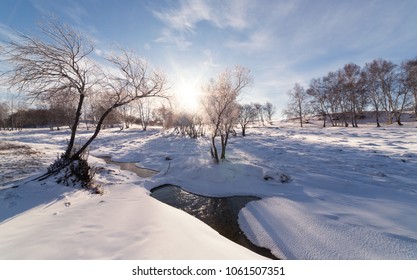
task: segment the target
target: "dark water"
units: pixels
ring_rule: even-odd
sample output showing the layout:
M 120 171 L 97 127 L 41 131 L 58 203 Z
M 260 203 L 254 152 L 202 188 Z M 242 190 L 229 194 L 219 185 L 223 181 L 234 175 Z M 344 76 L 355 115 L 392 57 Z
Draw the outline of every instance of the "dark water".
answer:
M 229 239 L 259 254 L 272 259 L 277 259 L 269 250 L 255 245 L 251 243 L 241 230 L 238 224 L 238 212 L 249 202 L 261 199 L 254 196 L 236 196 L 219 198 L 202 196 L 187 192 L 176 186 L 172 185 L 164 185 L 151 190 L 151 196 L 167 204 L 184 211 L 190 214 L 204 222 L 224 236 Z

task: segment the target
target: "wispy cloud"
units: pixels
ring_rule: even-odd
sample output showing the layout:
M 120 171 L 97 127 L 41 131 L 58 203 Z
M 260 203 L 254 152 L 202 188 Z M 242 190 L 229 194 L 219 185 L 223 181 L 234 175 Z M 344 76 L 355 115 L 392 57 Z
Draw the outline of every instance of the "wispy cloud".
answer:
M 171 29 L 179 31 L 193 31 L 197 23 L 204 20 L 210 20 L 211 9 L 204 0 L 198 0 L 192 1 L 187 0 L 179 2 L 181 3 L 177 6 L 173 7 L 160 11 L 153 11 L 154 15 L 163 22 Z
M 0 23 L 0 42 L 15 41 L 19 40 L 19 36 L 17 35 L 16 31 L 12 29 L 12 28 L 4 24 Z
M 265 29 L 256 30 L 249 34 L 247 38 L 239 39 L 230 39 L 226 41 L 226 46 L 230 48 L 245 52 L 262 51 L 267 50 L 274 47 L 273 42 L 274 42 L 272 34 L 269 30 Z
M 174 43 L 181 48 L 188 48 L 191 44 L 189 37 L 198 33 L 197 28 L 199 23 L 204 22 L 211 24 L 215 28 L 223 29 L 228 28 L 235 30 L 242 30 L 250 26 L 251 17 L 247 14 L 250 6 L 253 5 L 253 1 L 245 0 L 238 0 L 226 1 L 218 0 L 214 1 L 198 0 L 181 0 L 177 5 L 164 9 L 153 11 L 153 15 L 158 19 L 164 23 L 166 27 L 163 30 L 161 35 L 156 42 L 170 43 Z
M 97 29 L 90 21 L 91 15 L 83 6 L 83 2 L 67 0 L 62 0 L 58 1 L 48 0 L 40 1 L 34 0 L 30 0 L 33 6 L 44 18 L 57 17 L 61 21 L 71 25 L 90 37 L 91 37 L 94 42 L 95 40 L 93 35 L 98 33 Z
M 181 0 L 178 5 L 164 10 L 154 11 L 153 12 L 156 17 L 165 23 L 171 28 L 180 31 L 189 31 L 193 32 L 199 22 L 206 21 L 219 28 L 231 28 L 240 30 L 248 27 L 251 17 L 247 14 L 249 9 L 254 5 L 253 1 L 243 0 L 234 0 L 228 1 L 218 0 L 214 1 L 200 0 Z
M 43 1 L 31 0 L 33 7 L 40 12 L 43 16 L 49 16 L 52 14 L 57 15 L 64 16 L 70 20 L 75 24 L 79 25 L 83 25 L 85 23 L 85 19 L 88 18 L 89 14 L 78 2 L 74 1 L 63 0 L 59 1 L 53 1 L 49 0 Z
M 161 36 L 156 39 L 155 38 L 155 42 L 169 44 L 177 46 L 180 49 L 184 50 L 191 46 L 192 42 L 191 41 L 186 39 L 185 35 L 166 28 L 162 32 Z

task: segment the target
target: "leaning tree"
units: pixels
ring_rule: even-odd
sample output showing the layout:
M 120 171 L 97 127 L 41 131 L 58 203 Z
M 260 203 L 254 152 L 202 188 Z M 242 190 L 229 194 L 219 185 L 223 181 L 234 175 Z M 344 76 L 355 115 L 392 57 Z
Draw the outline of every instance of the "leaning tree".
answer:
M 99 88 L 103 92 L 98 92 L 106 100 L 105 107 L 100 116 L 97 123 L 96 128 L 93 134 L 77 151 L 73 153 L 72 158 L 77 159 L 81 155 L 98 135 L 102 127 L 104 121 L 107 116 L 116 109 L 126 105 L 136 100 L 149 97 L 166 97 L 167 83 L 167 79 L 163 72 L 156 70 L 150 70 L 145 59 L 140 58 L 134 53 L 123 50 L 121 54 L 111 55 L 108 59 L 118 71 L 118 73 L 106 75 L 104 86 Z
M 20 92 L 25 93 L 31 98 L 36 99 L 48 100 L 56 99 L 60 96 L 67 98 L 70 96 L 77 99 L 77 106 L 71 126 L 71 135 L 63 157 L 70 158 L 74 147 L 78 126 L 85 98 L 90 90 L 97 81 L 97 68 L 94 62 L 89 58 L 94 49 L 94 45 L 69 26 L 60 23 L 55 20 L 45 22 L 41 27 L 42 39 L 23 34 L 24 33 L 17 33 L 17 39 L 5 43 L 2 49 L 2 57 L 11 67 L 1 75 L 6 78 L 6 83 Z

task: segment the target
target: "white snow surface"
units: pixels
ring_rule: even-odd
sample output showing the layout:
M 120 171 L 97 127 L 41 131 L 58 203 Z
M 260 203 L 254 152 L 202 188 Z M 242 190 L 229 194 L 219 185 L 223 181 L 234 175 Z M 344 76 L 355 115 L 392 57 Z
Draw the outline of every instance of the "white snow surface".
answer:
M 50 179 L 40 182 L 32 180 L 41 174 L 64 148 L 69 132 L 43 129 L 24 130 L 20 132 L 0 131 L 0 259 L 257 259 L 264 258 L 224 238 L 204 223 L 185 213 L 149 197 L 150 189 L 165 184 L 174 184 L 194 193 L 211 196 L 254 195 L 263 199 L 251 202 L 239 212 L 239 223 L 244 232 L 253 243 L 270 249 L 278 257 L 284 259 L 417 259 L 417 130 L 415 122 L 406 122 L 404 126 L 391 125 L 376 129 L 372 123 L 356 128 L 329 127 L 321 128 L 319 123 L 300 128 L 288 123 L 277 122 L 267 127 L 249 127 L 247 137 L 236 136 L 230 139 L 227 152 L 227 161 L 217 165 L 211 161 L 209 151 L 210 143 L 207 138 L 193 139 L 184 138 L 158 128 L 152 128 L 145 132 L 136 127 L 127 130 L 105 129 L 91 146 L 89 163 L 97 168 L 96 180 L 104 186 L 104 195 L 94 195 L 82 190 L 60 185 Z M 145 179 L 106 163 L 98 156 L 111 156 L 114 161 L 135 162 L 140 166 L 160 171 L 157 175 Z M 24 146 L 1 150 L 6 144 Z M 85 137 L 92 132 L 84 131 Z

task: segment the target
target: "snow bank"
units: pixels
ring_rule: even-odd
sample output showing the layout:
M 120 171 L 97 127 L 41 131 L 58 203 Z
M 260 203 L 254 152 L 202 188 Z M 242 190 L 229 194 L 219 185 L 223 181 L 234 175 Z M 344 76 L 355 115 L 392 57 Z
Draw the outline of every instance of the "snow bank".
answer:
M 183 212 L 161 203 L 150 197 L 145 189 L 129 184 L 120 184 L 105 188 L 105 196 L 92 195 L 85 191 L 73 190 L 67 187 L 58 186 L 51 183 L 44 187 L 36 183 L 23 186 L 13 190 L 3 191 L 3 200 L 11 202 L 2 209 L 2 214 L 7 213 L 11 217 L 0 222 L 0 259 L 258 259 L 262 257 L 226 239 L 205 224 Z
M 240 212 L 239 222 L 244 231 L 253 243 L 272 249 L 273 253 L 281 259 L 322 259 L 326 260 L 345 259 L 417 259 L 417 240 L 406 236 L 393 234 L 379 228 L 349 223 L 345 217 L 349 213 L 330 213 L 326 212 L 318 213 L 312 212 L 308 206 L 283 198 L 270 198 L 257 202 L 252 202 Z

